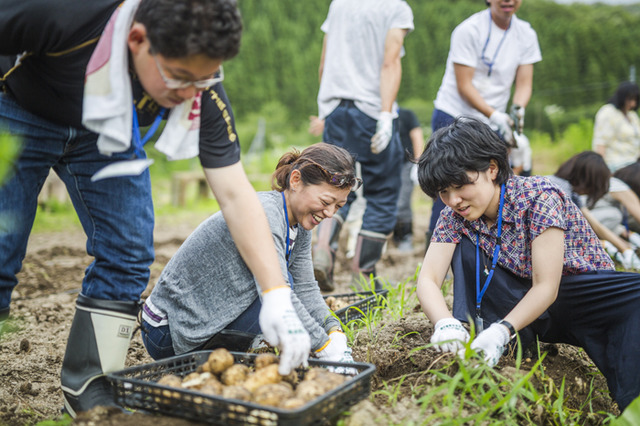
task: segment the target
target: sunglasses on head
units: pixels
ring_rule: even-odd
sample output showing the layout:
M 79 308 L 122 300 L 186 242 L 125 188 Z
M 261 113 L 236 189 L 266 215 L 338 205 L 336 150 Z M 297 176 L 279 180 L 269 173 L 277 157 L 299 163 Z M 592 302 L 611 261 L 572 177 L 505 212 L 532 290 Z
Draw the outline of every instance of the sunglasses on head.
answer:
M 348 188 L 352 191 L 358 190 L 362 184 L 362 180 L 351 173 L 341 173 L 333 172 L 329 171 L 319 164 L 311 160 L 308 160 L 310 164 L 316 167 L 322 171 L 328 179 L 330 184 L 340 188 Z

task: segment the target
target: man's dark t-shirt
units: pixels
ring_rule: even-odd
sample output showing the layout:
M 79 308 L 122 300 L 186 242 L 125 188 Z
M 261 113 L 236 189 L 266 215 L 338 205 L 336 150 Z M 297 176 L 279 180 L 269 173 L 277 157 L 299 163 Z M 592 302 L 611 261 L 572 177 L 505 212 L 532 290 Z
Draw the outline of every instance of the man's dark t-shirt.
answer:
M 30 112 L 57 124 L 81 128 L 82 106 L 86 66 L 101 34 L 115 9 L 121 4 L 120 0 L 0 0 L 0 74 L 4 79 L 3 90 L 15 98 L 21 106 Z M 209 168 L 222 167 L 237 163 L 241 154 L 230 103 L 222 86 L 222 83 L 202 92 L 200 140 L 200 160 L 203 166 Z M 132 76 L 133 102 L 137 104 L 140 126 L 150 125 L 160 107 L 145 94 L 137 78 Z

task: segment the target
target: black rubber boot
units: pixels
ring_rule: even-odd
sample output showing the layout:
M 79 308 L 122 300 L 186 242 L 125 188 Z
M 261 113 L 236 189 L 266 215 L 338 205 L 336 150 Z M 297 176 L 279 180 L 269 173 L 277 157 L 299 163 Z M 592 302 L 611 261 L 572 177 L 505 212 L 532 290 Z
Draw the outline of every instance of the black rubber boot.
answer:
M 412 222 L 402 222 L 398 221 L 395 226 L 393 235 L 393 239 L 399 251 L 404 252 L 411 252 L 413 249 L 412 245 L 413 239 L 412 229 L 413 225 Z
M 10 309 L 9 307 L 5 308 L 0 309 L 0 334 L 2 333 L 4 324 L 8 318 L 9 317 Z
M 325 219 L 317 226 L 317 241 L 313 249 L 312 257 L 313 261 L 315 279 L 316 279 L 321 290 L 326 291 L 333 291 L 335 287 L 333 280 L 333 274 L 335 259 L 339 241 L 339 236 L 344 220 L 339 215 L 335 215 L 331 218 Z
M 375 266 L 382 256 L 383 250 L 387 239 L 386 235 L 369 231 L 361 231 L 358 235 L 358 239 L 356 245 L 356 250 L 352 266 L 354 277 L 354 281 L 362 283 L 363 277 L 367 282 L 373 275 L 375 283 L 375 291 L 382 290 L 382 283 L 376 277 L 376 273 Z
M 110 301 L 90 298 L 80 294 L 76 303 L 76 311 L 71 327 L 61 371 L 61 384 L 66 412 L 74 418 L 80 412 L 87 411 L 96 406 L 116 406 L 112 389 L 104 374 L 124 368 L 125 360 L 136 322 L 139 306 L 139 302 Z

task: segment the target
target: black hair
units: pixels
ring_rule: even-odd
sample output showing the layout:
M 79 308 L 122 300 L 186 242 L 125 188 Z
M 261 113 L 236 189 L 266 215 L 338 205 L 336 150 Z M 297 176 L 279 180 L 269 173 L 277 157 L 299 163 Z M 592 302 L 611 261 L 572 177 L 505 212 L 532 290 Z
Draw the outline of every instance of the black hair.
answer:
M 497 164 L 499 170 L 494 183 L 498 185 L 504 183 L 513 173 L 508 160 L 508 144 L 504 141 L 487 125 L 475 119 L 467 117 L 458 117 L 449 126 L 442 128 L 433 133 L 427 142 L 426 148 L 418 161 L 418 178 L 421 189 L 429 196 L 434 198 L 443 190 L 451 186 L 461 186 L 472 182 L 466 172 L 482 172 L 487 171 L 493 159 Z
M 629 165 L 619 169 L 613 174 L 613 176 L 623 181 L 640 197 L 640 158 L 639 160 Z
M 337 173 L 355 176 L 355 161 L 351 154 L 343 148 L 323 142 L 321 142 L 308 147 L 301 152 L 294 148 L 289 152 L 285 153 L 280 159 L 272 176 L 272 188 L 281 192 L 289 188 L 290 181 L 289 179 L 290 175 L 293 170 L 299 170 L 301 174 L 301 180 L 306 185 L 317 185 L 323 183 L 327 183 L 331 184 L 331 175 L 326 173 Z M 351 182 L 345 182 L 340 188 L 351 188 Z
M 617 109 L 622 110 L 627 100 L 634 99 L 636 100 L 636 106 L 632 109 L 637 111 L 640 100 L 640 90 L 637 84 L 629 81 L 621 82 L 616 91 L 608 101 L 608 103 L 614 105 Z
M 227 60 L 237 55 L 239 51 L 242 31 L 242 19 L 235 0 L 141 0 L 134 19 L 145 26 L 151 47 L 151 54 L 159 54 L 168 58 L 181 58 L 201 54 L 213 59 Z
M 587 207 L 592 208 L 598 200 L 604 196 L 609 190 L 609 185 L 611 173 L 602 156 L 594 151 L 584 151 L 573 156 L 560 165 L 560 166 L 554 175 L 567 181 L 571 184 L 573 191 L 581 195 L 587 195 Z

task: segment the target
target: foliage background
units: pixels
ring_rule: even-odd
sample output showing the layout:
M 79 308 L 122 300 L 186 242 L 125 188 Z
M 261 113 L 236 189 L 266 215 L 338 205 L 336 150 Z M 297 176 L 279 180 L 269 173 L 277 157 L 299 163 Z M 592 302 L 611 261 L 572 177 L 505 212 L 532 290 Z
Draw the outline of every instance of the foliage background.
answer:
M 527 110 L 527 128 L 547 132 L 555 139 L 569 124 L 592 118 L 599 107 L 605 103 L 620 82 L 635 77 L 634 65 L 640 56 L 640 5 L 623 6 L 572 4 L 558 4 L 549 0 L 525 0 L 517 14 L 519 18 L 529 22 L 537 32 L 544 60 L 535 66 L 533 98 Z M 260 0 L 240 0 L 245 28 L 240 55 L 226 64 L 225 86 L 237 116 L 250 119 L 254 127 L 258 117 L 266 117 L 269 130 L 282 126 L 306 128 L 308 116 L 317 113 L 318 68 L 323 36 L 320 27 L 326 16 L 331 0 L 304 2 L 293 0 L 264 1 Z M 442 79 L 452 29 L 472 13 L 485 9 L 484 0 L 408 0 L 414 14 L 415 29 L 405 40 L 406 55 L 403 59 L 403 78 L 398 100 L 415 110 L 422 122 L 428 125 L 433 107 L 432 103 Z M 246 150 L 252 137 L 250 131 L 242 142 Z

